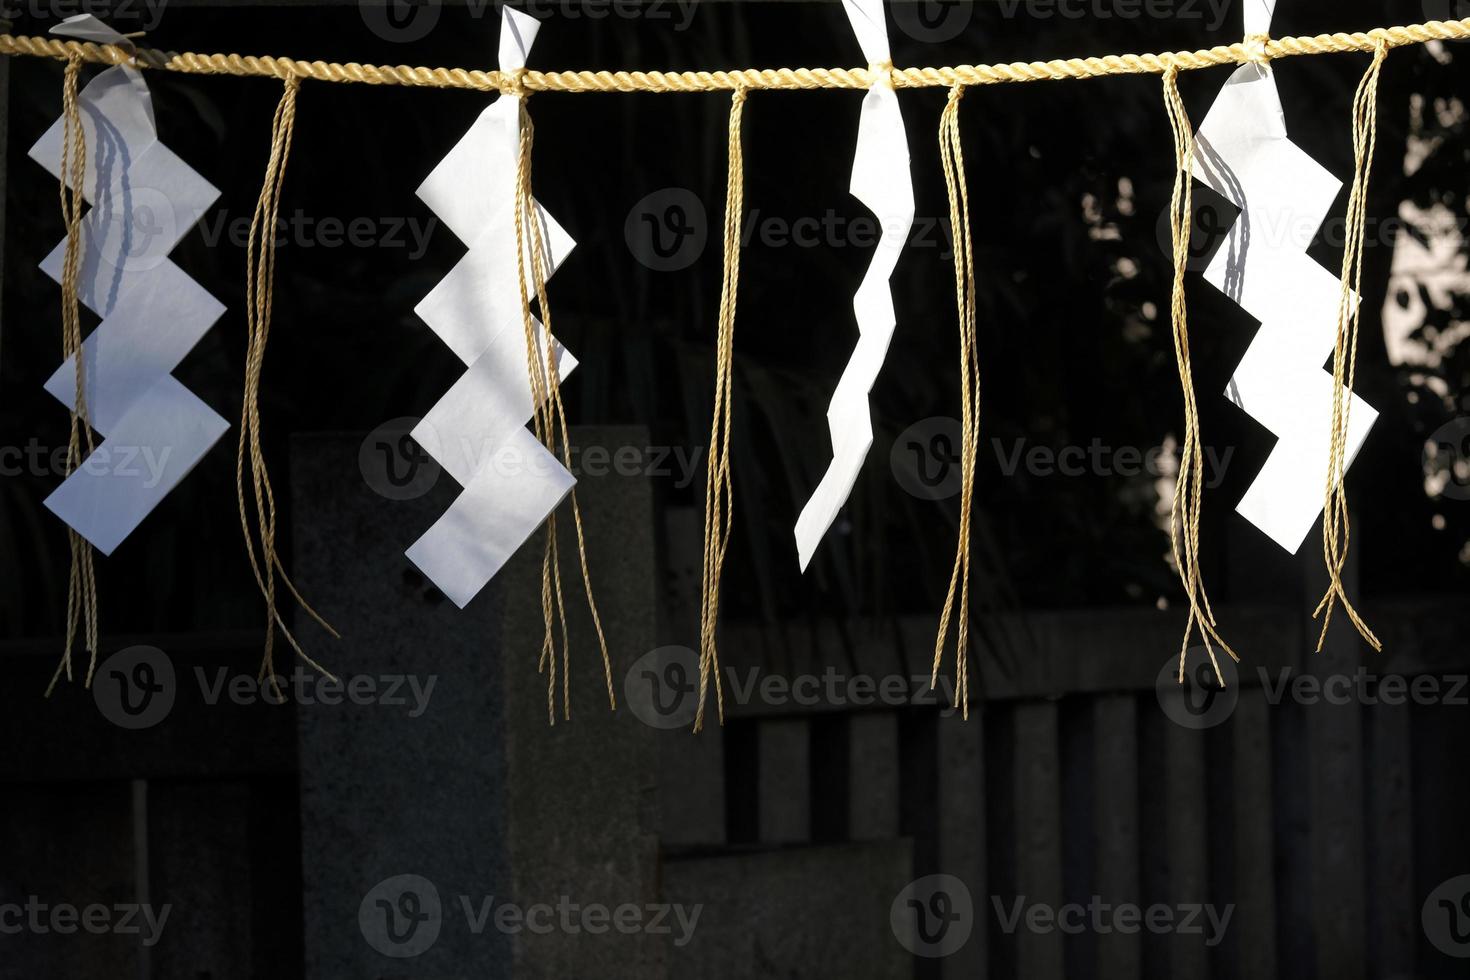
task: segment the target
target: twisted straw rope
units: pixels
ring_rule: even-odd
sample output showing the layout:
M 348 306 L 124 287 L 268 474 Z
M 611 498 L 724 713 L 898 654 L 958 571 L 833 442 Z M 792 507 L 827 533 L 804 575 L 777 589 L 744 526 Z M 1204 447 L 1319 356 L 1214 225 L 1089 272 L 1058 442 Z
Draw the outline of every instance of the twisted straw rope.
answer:
M 898 69 L 853 68 L 743 69 L 728 71 L 619 71 L 507 72 L 449 68 L 347 64 L 230 54 L 178 53 L 152 49 L 129 50 L 124 47 L 30 36 L 0 35 L 0 54 L 33 56 L 105 64 L 133 63 L 139 67 L 186 73 L 307 79 L 322 81 L 522 93 L 542 91 L 577 92 L 681 92 L 780 89 L 867 89 L 886 73 L 895 88 L 951 87 L 1140 74 L 1161 74 L 1170 66 L 1182 71 L 1294 56 L 1344 52 L 1374 52 L 1381 44 L 1391 48 L 1433 41 L 1470 38 L 1470 18 L 1354 32 L 1263 40 L 1259 38 L 1191 52 L 1074 58 L 1041 62 Z

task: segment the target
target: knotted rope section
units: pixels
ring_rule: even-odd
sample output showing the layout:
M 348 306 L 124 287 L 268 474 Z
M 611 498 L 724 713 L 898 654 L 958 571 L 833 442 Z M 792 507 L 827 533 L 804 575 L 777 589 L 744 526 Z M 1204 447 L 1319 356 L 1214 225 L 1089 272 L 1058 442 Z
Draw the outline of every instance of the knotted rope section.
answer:
M 532 192 L 531 162 L 535 130 L 523 96 L 518 107 L 520 131 L 514 206 L 518 282 L 527 352 L 528 377 L 532 396 L 534 432 L 554 457 L 559 451 L 562 464 L 571 469 L 569 432 L 561 392 L 546 284 L 548 260 L 543 231 Z M 543 645 L 537 669 L 548 676 L 548 714 L 551 725 L 556 723 L 557 647 L 555 627 L 560 626 L 563 718 L 570 720 L 569 645 L 557 537 L 557 519 L 554 511 L 547 520 L 547 536 L 542 568 Z M 584 590 L 601 652 L 610 707 L 617 707 L 607 643 L 592 591 L 583 524 L 574 488 L 570 496 Z M 530 302 L 533 296 L 537 302 L 545 336 L 544 353 L 538 340 Z M 529 285 L 526 267 L 529 263 L 531 273 Z
M 1185 412 L 1185 427 L 1179 469 L 1171 508 L 1170 535 L 1173 558 L 1191 607 L 1180 649 L 1179 680 L 1183 683 L 1187 650 L 1193 630 L 1197 625 L 1220 684 L 1225 685 L 1213 644 L 1217 642 L 1234 661 L 1240 659 L 1218 633 L 1198 562 L 1204 463 L 1197 404 L 1192 376 L 1184 283 L 1190 244 L 1194 142 L 1192 127 L 1177 85 L 1178 69 L 1172 66 L 1163 73 L 1164 102 L 1173 137 L 1175 160 L 1175 179 L 1170 207 L 1174 271 L 1171 298 L 1173 338 Z
M 64 357 L 75 358 L 75 398 L 70 413 L 69 441 L 64 471 L 69 476 L 83 460 L 83 444 L 89 455 L 95 448 L 87 413 L 84 363 L 79 304 L 79 277 L 81 258 L 82 202 L 87 150 L 78 99 L 78 89 L 82 58 L 74 55 L 68 59 L 64 72 L 63 95 L 63 130 L 60 190 L 60 207 L 66 231 L 62 270 L 62 344 Z M 84 685 L 90 687 L 97 660 L 98 642 L 98 616 L 94 553 L 91 545 L 78 531 L 68 528 L 70 570 L 68 586 L 66 639 L 63 657 L 46 690 L 49 695 L 64 672 L 68 682 L 73 679 L 72 654 L 79 627 L 90 659 Z
M 1312 616 L 1323 616 L 1317 651 L 1323 648 L 1336 600 L 1341 602 L 1350 621 L 1369 645 L 1381 652 L 1382 644 L 1349 601 L 1341 578 L 1350 543 L 1350 524 L 1345 486 L 1346 450 L 1359 332 L 1362 269 L 1367 210 L 1367 191 L 1376 144 L 1376 108 L 1379 77 L 1388 46 L 1380 43 L 1354 97 L 1353 114 L 1354 178 L 1347 209 L 1346 240 L 1341 279 L 1342 284 L 1333 361 L 1334 368 L 1332 434 L 1323 518 L 1324 557 L 1330 581 L 1327 590 Z
M 702 731 L 709 687 L 713 681 L 720 724 L 724 724 L 723 697 L 717 646 L 718 605 L 722 570 L 731 535 L 734 502 L 730 455 L 733 394 L 733 334 L 739 279 L 740 239 L 743 205 L 743 162 L 742 129 L 746 90 L 738 87 L 733 94 L 729 111 L 727 153 L 727 193 L 725 205 L 723 251 L 723 280 L 716 343 L 715 389 L 707 471 L 700 637 L 700 676 L 694 732 Z
M 1432 41 L 1470 39 L 1470 18 L 1351 32 L 1246 41 L 1199 50 L 1161 54 L 1129 54 L 1056 59 L 1050 61 L 873 70 L 860 68 L 791 68 L 669 72 L 661 71 L 526 71 L 517 79 L 511 72 L 327 62 L 221 53 L 203 54 L 140 49 L 40 37 L 0 35 L 0 53 L 65 59 L 76 55 L 88 62 L 105 64 L 134 63 L 139 67 L 195 74 L 310 79 L 328 82 L 512 92 L 691 92 L 744 89 L 868 89 L 883 76 L 890 77 L 895 88 L 944 87 L 1090 78 L 1132 74 L 1161 74 L 1169 70 L 1192 70 L 1294 56 L 1374 50 L 1381 45 L 1395 47 Z
M 304 652 L 276 606 L 277 576 L 302 609 L 337 639 L 341 636 L 299 595 L 276 551 L 277 510 L 262 449 L 259 399 L 262 369 L 272 316 L 279 205 L 294 130 L 299 79 L 288 78 L 274 117 L 271 148 L 261 193 L 253 216 L 247 243 L 246 309 L 247 349 L 240 436 L 237 457 L 237 490 L 239 513 L 252 571 L 267 605 L 267 621 L 264 652 L 259 676 L 278 688 L 273 661 L 276 626 L 299 657 L 330 679 L 333 675 Z M 250 465 L 250 481 L 244 479 L 247 457 Z M 247 507 L 247 486 L 254 507 Z M 250 511 L 254 510 L 255 528 L 251 526 Z
M 967 188 L 958 111 L 964 88 L 955 84 L 939 121 L 939 147 L 949 202 L 953 245 L 955 284 L 959 329 L 960 375 L 961 386 L 962 472 L 958 544 L 948 592 L 941 614 L 931 676 L 931 689 L 936 685 L 958 591 L 957 649 L 955 699 L 968 719 L 968 660 L 970 549 L 971 518 L 979 436 L 980 386 L 975 305 L 975 281 Z

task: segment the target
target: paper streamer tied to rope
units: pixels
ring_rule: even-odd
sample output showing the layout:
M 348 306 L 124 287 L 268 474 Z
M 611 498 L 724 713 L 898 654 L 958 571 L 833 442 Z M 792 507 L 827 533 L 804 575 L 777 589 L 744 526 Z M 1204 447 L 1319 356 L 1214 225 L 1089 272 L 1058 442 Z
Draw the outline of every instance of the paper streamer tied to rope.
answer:
M 874 438 L 867 399 L 884 361 L 895 327 L 895 314 L 889 281 L 914 220 L 914 202 L 906 133 L 896 93 L 885 75 L 874 82 L 863 100 L 850 191 L 877 216 L 881 232 L 872 262 L 852 302 L 859 333 L 856 347 L 838 383 L 827 413 L 833 449 L 833 460 L 797 519 L 795 534 L 801 568 L 805 571 L 819 544 L 849 496 Z M 875 66 L 891 64 L 882 0 L 844 0 L 844 8 L 866 58 Z

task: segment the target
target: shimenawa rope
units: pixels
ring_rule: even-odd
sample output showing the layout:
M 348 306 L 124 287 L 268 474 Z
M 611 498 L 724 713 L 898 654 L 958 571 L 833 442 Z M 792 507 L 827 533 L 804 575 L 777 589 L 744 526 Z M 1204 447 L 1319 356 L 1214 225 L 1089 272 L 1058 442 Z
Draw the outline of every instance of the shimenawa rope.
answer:
M 535 133 L 524 93 L 518 93 L 520 134 L 514 205 L 518 282 L 526 341 L 528 374 L 533 404 L 533 428 L 537 437 L 554 456 L 559 450 L 562 464 L 571 469 L 569 429 L 562 400 L 546 283 L 547 253 L 533 195 L 531 162 Z M 546 522 L 547 535 L 542 570 L 543 644 L 538 667 L 548 675 L 548 716 L 554 726 L 556 719 L 555 700 L 557 669 L 555 626 L 560 626 L 563 719 L 570 719 L 569 680 L 569 647 L 557 536 L 557 520 L 554 511 Z M 575 489 L 569 493 L 584 589 L 601 652 L 610 707 L 617 708 L 608 646 L 592 591 L 583 525 Z M 530 303 L 534 295 L 546 337 L 543 364 Z M 531 273 L 529 286 L 526 271 L 529 257 Z
M 330 672 L 305 653 L 276 607 L 276 575 L 302 608 L 335 638 L 341 637 L 300 595 L 281 562 L 276 549 L 276 505 L 261 447 L 259 396 L 262 369 L 272 317 L 275 258 L 280 198 L 294 130 L 299 79 L 288 77 L 273 120 L 271 148 L 262 187 L 247 240 L 246 310 L 247 326 L 247 355 L 237 462 L 237 490 L 239 513 L 252 571 L 267 605 L 267 626 L 260 675 L 278 686 L 273 664 L 275 631 L 277 626 L 291 647 L 306 663 L 330 678 Z M 256 528 L 252 530 L 247 501 L 247 485 L 253 499 Z M 244 473 L 247 457 L 251 466 L 248 485 Z
M 1348 617 L 1360 634 L 1376 650 L 1382 650 L 1381 643 L 1348 599 L 1342 578 L 1350 541 L 1350 525 L 1345 485 L 1346 449 L 1359 331 L 1363 251 L 1367 214 L 1367 192 L 1376 140 L 1376 111 L 1378 80 L 1388 47 L 1380 43 L 1355 95 L 1353 109 L 1354 179 L 1347 209 L 1346 241 L 1341 278 L 1342 287 L 1333 362 L 1334 368 L 1332 434 L 1323 518 L 1324 557 L 1330 582 L 1313 616 L 1323 618 L 1317 649 L 1322 650 L 1336 600 L 1341 602 Z
M 732 95 L 727 132 L 727 190 L 723 232 L 723 277 L 716 343 L 716 372 L 707 473 L 700 634 L 700 676 L 694 732 L 703 728 L 708 689 L 713 681 L 719 720 L 723 725 L 723 695 L 717 646 L 718 611 L 721 574 L 731 535 L 734 503 L 730 456 L 733 394 L 733 334 L 739 281 L 740 239 L 743 205 L 743 160 L 742 135 L 743 111 L 747 95 L 745 88 L 737 88 Z
M 1172 66 L 1163 73 L 1164 102 L 1173 138 L 1175 158 L 1175 179 L 1170 208 L 1174 269 L 1171 297 L 1171 315 L 1175 352 L 1185 411 L 1185 426 L 1178 474 L 1171 508 L 1170 533 L 1172 555 L 1189 603 L 1189 613 L 1180 650 L 1179 680 L 1183 682 L 1186 655 L 1194 628 L 1198 627 L 1219 683 L 1225 685 L 1213 645 L 1217 642 L 1234 661 L 1239 659 L 1217 631 L 1199 563 L 1199 545 L 1203 483 L 1203 452 L 1189 347 L 1185 277 L 1192 222 L 1192 193 L 1194 142 L 1192 127 L 1177 85 L 1178 69 Z
M 59 200 L 66 233 L 62 271 L 62 336 L 64 357 L 75 357 L 75 398 L 70 414 L 69 440 L 64 473 L 70 475 L 82 461 L 84 444 L 88 455 L 95 449 L 87 412 L 84 363 L 79 304 L 79 277 L 81 257 L 82 197 L 85 178 L 87 148 L 78 99 L 78 87 L 82 58 L 69 56 L 64 73 L 63 96 L 63 133 Z M 90 660 L 84 686 L 90 687 L 97 660 L 98 642 L 98 614 L 93 546 L 78 531 L 68 528 L 70 567 L 68 586 L 66 639 L 63 657 L 46 690 L 49 696 L 63 672 L 69 681 L 73 679 L 72 654 L 79 624 Z
M 968 662 L 970 547 L 971 518 L 979 436 L 980 386 L 975 305 L 975 282 L 968 194 L 958 114 L 964 86 L 953 86 L 939 123 L 939 146 L 949 203 L 953 243 L 955 284 L 959 329 L 960 376 L 961 386 L 962 472 L 958 545 L 947 595 L 940 618 L 931 677 L 931 688 L 936 685 L 958 591 L 957 650 L 955 700 L 968 719 Z
M 197 74 L 309 79 L 330 82 L 512 92 L 692 92 L 743 89 L 867 89 L 883 75 L 897 88 L 948 87 L 1074 79 L 1193 70 L 1286 57 L 1375 50 L 1380 44 L 1395 47 L 1432 41 L 1470 39 L 1470 18 L 1350 32 L 1238 42 L 1200 50 L 1159 54 L 1125 54 L 1031 62 L 875 70 L 868 68 L 741 69 L 716 71 L 539 71 L 505 72 L 469 69 L 370 65 L 249 56 L 230 53 L 201 54 L 127 48 L 42 37 L 0 35 L 0 54 L 67 59 L 75 54 L 88 62 L 104 64 L 131 63 L 143 68 Z

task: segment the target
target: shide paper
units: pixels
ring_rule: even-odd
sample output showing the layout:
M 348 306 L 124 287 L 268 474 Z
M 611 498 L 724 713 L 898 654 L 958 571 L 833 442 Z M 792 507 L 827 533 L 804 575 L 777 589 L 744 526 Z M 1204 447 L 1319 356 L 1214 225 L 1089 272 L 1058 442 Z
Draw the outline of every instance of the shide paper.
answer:
M 573 488 L 571 473 L 525 427 L 536 411 L 530 386 L 516 256 L 515 191 L 520 134 L 519 97 L 502 93 L 420 186 L 418 195 L 470 250 L 415 310 L 469 368 L 411 432 L 414 438 L 465 489 L 447 511 L 405 554 L 460 608 L 466 606 Z M 539 24 L 534 18 L 504 7 L 499 48 L 501 71 L 523 68 Z M 534 210 L 542 229 L 549 277 L 576 244 L 538 204 Z M 542 358 L 549 340 L 556 354 L 560 378 L 566 378 L 577 362 L 547 335 L 538 320 L 534 325 Z
M 1323 223 L 1342 184 L 1289 140 L 1271 66 L 1248 63 L 1235 71 L 1199 128 L 1196 147 L 1196 176 L 1242 211 L 1205 272 L 1205 278 L 1261 322 L 1260 328 L 1229 383 L 1226 396 L 1277 436 L 1279 441 L 1236 509 L 1289 552 L 1296 552 L 1321 512 L 1328 477 L 1334 378 L 1323 366 L 1335 348 L 1341 281 L 1306 254 L 1311 233 Z M 1353 394 L 1344 466 L 1350 466 L 1377 418 L 1376 410 Z M 1250 0 L 1245 9 L 1246 34 L 1265 34 L 1269 28 L 1274 0 Z
M 79 301 L 103 319 L 82 345 L 87 418 L 105 440 L 45 501 L 47 507 L 106 555 L 111 553 L 204 456 L 229 424 L 171 376 L 171 372 L 222 314 L 223 306 L 168 258 L 170 252 L 218 197 L 218 191 L 158 140 L 148 87 L 137 70 L 125 65 L 104 70 L 78 94 L 86 144 L 86 170 L 81 194 L 92 207 L 82 220 Z M 64 121 L 58 120 L 30 150 L 30 156 L 60 180 Z M 91 16 L 81 15 L 54 29 L 53 33 L 104 43 L 130 43 Z M 45 389 L 71 408 L 76 400 L 76 363 L 70 358 L 46 381 Z M 60 283 L 65 242 L 41 262 L 42 271 Z
M 877 80 L 863 100 L 850 192 L 877 216 L 882 231 L 875 255 L 852 302 L 860 335 L 857 346 L 838 383 L 827 414 L 833 447 L 833 461 L 799 516 L 795 532 L 801 567 L 805 571 L 818 545 L 848 497 L 873 441 L 868 396 L 884 361 L 896 324 L 889 281 L 914 219 L 914 203 L 905 130 L 896 95 L 886 78 Z M 865 56 L 871 65 L 886 65 L 891 60 L 882 0 L 844 0 L 844 7 Z

